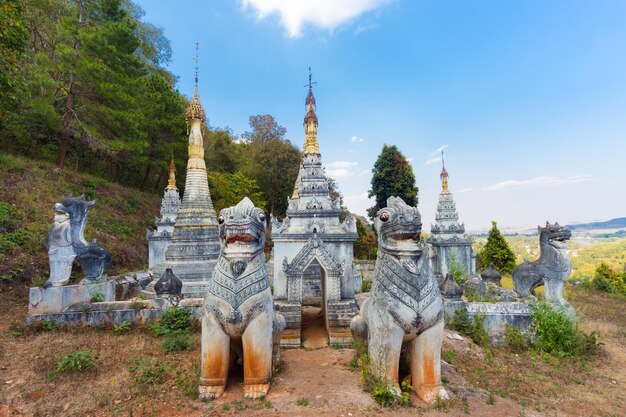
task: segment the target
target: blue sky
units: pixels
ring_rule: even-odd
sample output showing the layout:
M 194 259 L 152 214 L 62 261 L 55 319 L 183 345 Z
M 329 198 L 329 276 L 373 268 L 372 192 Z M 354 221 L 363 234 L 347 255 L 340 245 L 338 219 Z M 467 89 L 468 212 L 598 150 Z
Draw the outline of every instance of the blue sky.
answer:
M 162 27 L 173 46 L 173 60 L 169 67 L 179 78 L 178 89 L 189 96 L 193 91 L 193 61 L 195 42 L 200 41 L 200 95 L 212 127 L 230 127 L 237 136 L 247 130 L 249 115 L 271 113 L 287 130 L 287 137 L 301 148 L 304 136 L 302 126 L 308 66 L 313 68 L 321 150 L 328 172 L 336 177 L 348 208 L 362 215 L 372 203 L 366 199 L 373 164 L 384 143 L 397 145 L 412 163 L 420 191 L 419 206 L 425 226 L 433 222 L 440 185 L 439 174 L 441 167 L 436 150 L 445 145 L 447 169 L 461 218 L 471 230 L 489 227 L 493 218 L 503 227 L 534 225 L 557 220 L 561 223 L 607 219 L 626 215 L 626 1 L 576 1 L 314 0 L 236 0 L 190 1 L 138 0 L 146 12 L 145 20 Z

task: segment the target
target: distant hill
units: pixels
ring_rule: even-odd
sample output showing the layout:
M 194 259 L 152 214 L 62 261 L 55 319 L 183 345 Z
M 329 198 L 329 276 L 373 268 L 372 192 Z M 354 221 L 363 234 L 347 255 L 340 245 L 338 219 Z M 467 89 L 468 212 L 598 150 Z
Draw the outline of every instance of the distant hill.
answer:
M 601 230 L 606 229 L 619 229 L 626 228 L 626 217 L 622 217 L 606 221 L 600 222 L 594 222 L 586 223 L 571 225 L 567 225 L 567 229 L 574 231 Z

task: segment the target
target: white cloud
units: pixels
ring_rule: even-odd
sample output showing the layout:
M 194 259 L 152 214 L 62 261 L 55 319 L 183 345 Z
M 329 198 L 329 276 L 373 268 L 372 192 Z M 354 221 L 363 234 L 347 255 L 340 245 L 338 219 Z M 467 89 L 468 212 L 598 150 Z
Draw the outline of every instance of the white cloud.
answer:
M 441 157 L 437 157 L 435 158 L 431 158 L 426 161 L 425 161 L 424 165 L 429 165 L 434 163 L 441 162 Z
M 358 162 L 350 161 L 335 161 L 328 164 L 327 163 L 327 167 L 332 169 L 341 168 L 346 168 L 356 166 L 358 165 Z
M 359 137 L 355 135 L 351 137 L 351 141 L 354 143 L 359 142 L 357 143 L 361 143 L 364 142 L 364 138 L 360 137 Z
M 411 162 L 415 159 L 412 157 L 411 157 L 407 158 L 408 163 L 409 162 Z
M 330 169 L 326 170 L 327 175 L 335 179 L 341 178 L 349 176 L 351 172 L 349 169 L 343 168 L 340 168 L 336 169 Z
M 442 151 L 443 151 L 449 147 L 449 144 L 445 144 L 441 146 L 434 151 L 429 154 L 428 157 L 431 158 L 435 156 L 436 155 L 440 155 Z
M 278 14 L 281 24 L 285 27 L 287 36 L 293 38 L 299 37 L 302 33 L 302 29 L 305 24 L 309 24 L 325 30 L 331 31 L 364 13 L 377 9 L 389 3 L 394 0 L 240 0 L 245 10 L 252 8 L 258 20 L 262 20 L 274 14 Z
M 428 159 L 425 161 L 424 165 L 429 165 L 435 163 L 441 162 L 442 158 L 441 159 L 441 154 L 445 149 L 449 147 L 449 145 L 448 144 L 444 144 L 438 148 L 434 151 L 428 154 Z
M 543 176 L 522 180 L 510 180 L 504 181 L 488 186 L 483 188 L 490 191 L 523 188 L 532 188 L 553 187 L 558 186 L 593 182 L 597 181 L 597 178 L 589 175 L 576 175 L 572 176 L 564 177 Z
M 473 191 L 475 189 L 472 187 L 468 187 L 461 189 L 455 192 L 458 194 L 459 193 L 465 193 Z

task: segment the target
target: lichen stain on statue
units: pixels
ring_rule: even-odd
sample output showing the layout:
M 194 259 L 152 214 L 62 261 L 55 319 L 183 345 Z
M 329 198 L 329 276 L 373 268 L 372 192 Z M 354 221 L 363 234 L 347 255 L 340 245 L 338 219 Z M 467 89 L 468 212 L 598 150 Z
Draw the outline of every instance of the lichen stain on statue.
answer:
M 280 340 L 279 334 L 285 329 L 285 319 L 275 311 L 263 251 L 265 242 L 266 224 L 264 213 L 246 197 L 235 206 L 221 210 L 218 220 L 220 229 L 221 253 L 210 281 L 204 303 L 202 323 L 201 373 L 199 391 L 202 398 L 217 398 L 224 392 L 230 366 L 235 356 L 243 356 L 244 382 L 244 393 L 247 398 L 259 398 L 268 392 L 274 361 L 278 360 L 273 353 L 274 344 Z
M 571 262 L 567 253 L 566 243 L 571 237 L 571 232 L 557 223 L 553 224 L 547 222 L 545 227 L 538 226 L 540 246 L 540 258 L 532 263 L 526 260 L 515 268 L 513 272 L 513 281 L 515 289 L 522 297 L 528 297 L 538 286 L 545 285 L 545 299 L 553 304 L 562 306 L 573 312 L 570 305 L 563 297 L 563 291 L 565 283 L 572 269 Z
M 54 205 L 55 217 L 52 225 L 45 240 L 45 244 L 48 250 L 50 265 L 50 278 L 44 283 L 43 288 L 64 286 L 69 281 L 71 273 L 73 260 L 76 258 L 80 263 L 85 277 L 85 283 L 99 283 L 106 280 L 106 273 L 111 264 L 111 253 L 94 241 L 89 243 L 83 238 L 89 209 L 95 205 L 95 201 L 85 201 L 85 195 L 77 197 L 68 196 Z
M 448 395 L 441 383 L 440 358 L 444 327 L 443 304 L 437 280 L 432 269 L 428 245 L 423 249 L 420 243 L 421 220 L 418 208 L 407 205 L 401 198 L 391 197 L 387 200 L 387 207 L 379 210 L 374 224 L 379 237 L 379 245 L 374 282 L 370 297 L 363 303 L 360 314 L 352 318 L 351 327 L 355 339 L 367 340 L 371 371 L 374 376 L 386 381 L 397 395 L 401 394 L 398 378 L 400 353 L 405 352 L 410 363 L 412 386 L 419 397 L 426 402 L 433 402 L 437 399 L 447 399 Z

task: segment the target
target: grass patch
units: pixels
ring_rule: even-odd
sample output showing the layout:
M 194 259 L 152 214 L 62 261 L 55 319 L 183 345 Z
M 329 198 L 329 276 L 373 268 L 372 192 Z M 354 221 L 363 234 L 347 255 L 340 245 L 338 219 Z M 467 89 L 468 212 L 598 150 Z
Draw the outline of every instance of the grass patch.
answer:
M 164 312 L 161 321 L 151 327 L 152 331 L 157 335 L 162 336 L 186 333 L 190 332 L 192 325 L 192 314 L 188 308 L 182 308 L 177 306 L 173 306 Z
M 82 373 L 89 372 L 95 369 L 95 360 L 91 351 L 89 350 L 81 350 L 66 355 L 60 356 L 55 369 L 55 374 L 63 374 Z
M 372 280 L 370 279 L 363 279 L 362 284 L 362 292 L 370 292 L 371 290 L 372 284 Z
M 177 333 L 175 334 L 171 334 L 166 336 L 163 342 L 163 348 L 165 352 L 169 352 L 186 351 L 191 349 L 193 345 L 193 338 L 189 337 L 187 333 Z
M 130 321 L 125 319 L 122 323 L 118 324 L 114 324 L 114 332 L 117 334 L 124 334 L 128 333 L 132 330 L 132 326 Z
M 129 368 L 130 371 L 133 376 L 133 381 L 136 386 L 147 387 L 162 384 L 165 380 L 167 372 L 162 362 L 154 359 L 145 357 L 143 358 L 139 358 L 131 359 L 131 364 Z
M 309 405 L 309 399 L 304 397 L 296 400 L 296 403 L 298 406 L 305 407 Z

